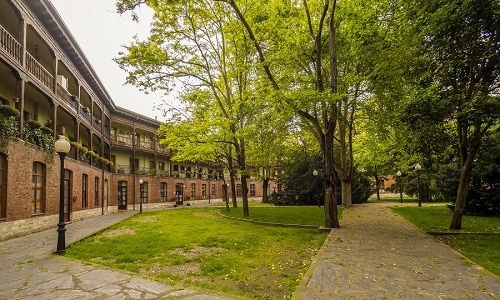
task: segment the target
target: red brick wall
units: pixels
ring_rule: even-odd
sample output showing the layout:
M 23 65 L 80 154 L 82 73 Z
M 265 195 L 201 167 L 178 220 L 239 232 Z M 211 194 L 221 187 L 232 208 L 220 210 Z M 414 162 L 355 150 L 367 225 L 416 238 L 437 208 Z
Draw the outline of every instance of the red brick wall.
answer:
M 45 210 L 48 215 L 58 211 L 58 207 L 54 200 L 59 196 L 59 181 L 53 181 L 59 177 L 59 167 L 54 166 L 55 156 L 46 154 L 33 145 L 17 140 L 13 140 L 4 145 L 0 146 L 0 150 L 7 158 L 7 180 L 6 185 L 7 189 L 6 194 L 7 201 L 6 208 L 6 221 L 10 221 L 31 218 L 31 204 L 32 194 L 31 188 L 33 164 L 36 160 L 45 164 L 46 178 L 46 192 L 45 196 L 46 202 Z
M 51 155 L 41 151 L 37 147 L 19 140 L 13 139 L 5 145 L 0 146 L 0 152 L 7 156 L 7 169 L 6 196 L 7 200 L 6 211 L 7 212 L 5 221 L 11 221 L 36 217 L 36 215 L 31 215 L 31 188 L 33 163 L 37 161 L 45 164 L 46 176 L 45 211 L 45 215 L 49 215 L 58 214 L 59 210 L 60 159 L 57 154 Z M 70 201 L 71 212 L 94 208 L 94 198 L 95 177 L 99 177 L 99 208 L 102 204 L 102 170 L 85 165 L 70 158 L 65 158 L 65 169 L 70 169 L 72 173 L 71 199 L 76 201 Z M 82 208 L 82 176 L 85 172 L 88 176 L 88 208 Z M 111 181 L 109 173 L 105 172 L 103 177 Z
M 133 204 L 139 205 L 139 197 L 140 189 L 139 182 L 141 178 L 148 183 L 148 203 L 161 203 L 160 182 L 167 182 L 167 201 L 171 201 L 175 196 L 175 187 L 176 183 L 184 184 L 183 192 L 185 201 L 191 194 L 191 183 L 196 184 L 196 197 L 188 201 L 202 200 L 202 185 L 206 183 L 207 189 L 205 200 L 208 200 L 212 184 L 215 184 L 215 196 L 210 195 L 211 199 L 222 199 L 222 180 L 209 180 L 182 178 L 161 178 L 149 176 L 127 174 L 109 173 L 67 157 L 65 161 L 65 168 L 72 171 L 70 206 L 72 215 L 76 212 L 96 209 L 93 214 L 98 212 L 100 207 L 104 212 L 108 212 L 107 206 L 115 208 L 117 204 L 118 181 L 125 179 L 128 183 L 128 204 L 130 209 Z M 6 184 L 7 204 L 7 213 L 5 221 L 11 221 L 29 219 L 37 216 L 31 214 L 31 187 L 33 162 L 38 161 L 44 163 L 46 167 L 46 175 L 45 216 L 57 215 L 59 211 L 60 158 L 57 154 L 51 155 L 41 151 L 37 147 L 20 140 L 14 139 L 5 144 L 0 143 L 0 152 L 7 157 L 7 180 Z M 88 204 L 86 208 L 82 207 L 82 174 L 88 174 Z M 261 181 L 249 180 L 247 184 L 255 184 L 256 199 L 261 198 L 263 193 Z M 106 178 L 108 182 L 108 200 L 103 210 L 103 191 L 102 186 Z M 95 194 L 95 177 L 99 177 L 99 206 L 94 206 Z M 276 183 L 270 182 L 271 192 Z

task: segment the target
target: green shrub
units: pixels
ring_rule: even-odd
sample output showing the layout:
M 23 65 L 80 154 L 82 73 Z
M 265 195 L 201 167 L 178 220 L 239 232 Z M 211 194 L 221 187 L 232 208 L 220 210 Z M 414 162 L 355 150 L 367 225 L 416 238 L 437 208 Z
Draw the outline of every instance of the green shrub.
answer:
M 14 137 L 19 137 L 19 111 L 16 109 L 7 105 L 0 105 L 0 138 L 3 140 L 7 140 Z
M 19 117 L 19 111 L 16 109 L 8 105 L 0 105 L 0 115 L 4 116 L 6 118 L 15 117 Z
M 54 153 L 54 140 L 53 133 L 52 129 L 42 126 L 38 121 L 30 120 L 26 122 L 25 121 L 24 136 L 25 141 L 38 146 L 44 151 L 50 153 Z

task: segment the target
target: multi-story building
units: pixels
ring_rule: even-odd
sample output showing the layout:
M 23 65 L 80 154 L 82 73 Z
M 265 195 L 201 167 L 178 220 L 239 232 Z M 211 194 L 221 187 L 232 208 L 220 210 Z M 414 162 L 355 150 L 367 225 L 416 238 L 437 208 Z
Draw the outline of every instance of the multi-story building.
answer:
M 139 179 L 143 180 L 142 201 L 146 207 L 162 205 L 172 205 L 177 193 L 181 193 L 180 199 L 194 201 L 222 197 L 222 181 L 224 173 L 207 162 L 191 163 L 175 163 L 171 161 L 169 149 L 159 145 L 157 131 L 161 122 L 117 106 L 108 93 L 82 51 L 49 0 L 0 0 L 0 126 L 0 239 L 53 226 L 57 223 L 59 208 L 59 191 L 60 171 L 59 160 L 52 147 L 55 138 L 62 134 L 70 140 L 72 147 L 65 160 L 64 180 L 65 196 L 65 217 L 67 221 L 80 219 L 117 210 L 135 209 L 140 202 Z M 256 181 L 250 181 L 250 196 L 262 197 L 262 185 Z

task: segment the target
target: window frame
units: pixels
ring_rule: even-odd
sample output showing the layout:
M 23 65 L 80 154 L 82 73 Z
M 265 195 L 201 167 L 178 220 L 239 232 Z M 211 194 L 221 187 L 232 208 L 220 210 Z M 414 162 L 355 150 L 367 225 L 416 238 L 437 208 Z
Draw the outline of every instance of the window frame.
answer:
M 46 168 L 45 164 L 39 161 L 34 161 L 32 167 L 32 184 L 31 189 L 32 193 L 31 202 L 31 215 L 43 214 L 45 213 L 46 199 Z M 40 170 L 37 168 L 40 167 Z
M 88 208 L 88 174 L 82 174 L 82 208 Z

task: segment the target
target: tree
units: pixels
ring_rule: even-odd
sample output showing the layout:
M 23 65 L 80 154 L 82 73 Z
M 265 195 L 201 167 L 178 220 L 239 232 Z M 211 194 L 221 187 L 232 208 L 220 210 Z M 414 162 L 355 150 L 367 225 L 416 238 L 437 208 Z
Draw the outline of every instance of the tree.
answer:
M 303 1 L 301 8 L 278 1 L 272 1 L 265 4 L 253 5 L 249 2 L 245 7 L 241 7 L 233 0 L 224 0 L 231 8 L 246 30 L 248 36 L 253 43 L 259 64 L 264 76 L 268 81 L 270 88 L 278 94 L 277 102 L 282 102 L 292 109 L 304 121 L 303 125 L 314 133 L 322 151 L 322 172 L 325 189 L 325 226 L 333 228 L 339 227 L 336 199 L 337 195 L 337 185 L 334 164 L 334 135 L 337 122 L 338 103 L 338 79 L 336 45 L 336 1 L 329 1 L 310 8 L 307 1 Z M 280 56 L 270 51 L 266 54 L 262 45 L 264 44 L 275 47 L 290 55 Z M 279 61 L 283 63 L 282 67 L 271 68 L 271 64 Z M 305 14 L 305 20 L 298 17 L 301 12 Z M 246 10 L 244 14 L 242 8 L 246 9 L 252 7 L 255 11 Z M 308 50 L 310 54 L 304 57 L 303 53 Z M 306 81 L 300 83 L 297 76 Z M 295 61 L 294 66 L 290 65 L 290 61 Z M 289 78 L 292 73 L 295 79 Z M 297 24 L 291 28 L 289 24 Z M 327 47 L 323 46 L 325 39 Z M 301 39 L 301 44 L 297 39 Z
M 283 113 L 283 111 L 278 112 L 274 106 L 268 103 L 260 103 L 264 105 L 257 105 L 253 107 L 260 113 L 254 113 L 251 122 L 253 124 L 248 135 L 248 156 L 249 164 L 255 167 L 252 175 L 262 180 L 263 190 L 262 202 L 268 202 L 269 181 L 274 177 L 274 172 L 275 166 L 280 166 L 285 152 L 285 144 L 290 134 L 290 116 Z
M 420 51 L 415 54 L 420 57 L 423 67 L 417 82 L 420 87 L 431 89 L 438 95 L 433 103 L 437 105 L 439 110 L 445 109 L 446 114 L 443 121 L 449 123 L 455 127 L 456 136 L 460 158 L 460 176 L 453 217 L 449 229 L 461 229 L 463 213 L 474 162 L 484 137 L 500 116 L 498 91 L 500 82 L 500 30 L 500 4 L 497 0 L 457 1 L 437 0 L 439 1 L 404 1 L 405 24 L 411 24 L 410 34 L 414 37 L 412 46 Z
M 197 110 L 207 110 L 211 119 L 202 124 L 191 123 L 190 126 L 200 126 L 210 133 L 217 133 L 218 138 L 225 133 L 223 142 L 231 144 L 234 150 L 234 154 L 241 177 L 244 216 L 249 216 L 247 180 L 249 176 L 246 159 L 246 144 L 249 116 L 253 111 L 253 98 L 249 79 L 252 75 L 251 60 L 251 53 L 238 23 L 231 20 L 229 11 L 223 3 L 215 1 L 120 1 L 117 7 L 122 12 L 129 9 L 133 9 L 138 5 L 145 3 L 155 10 L 150 37 L 145 41 L 137 41 L 126 47 L 126 52 L 122 52 L 116 60 L 121 67 L 129 72 L 127 82 L 148 90 L 162 89 L 169 91 L 174 84 L 182 84 L 184 91 L 184 99 Z M 228 158 L 233 195 L 235 195 L 234 174 L 232 156 Z

